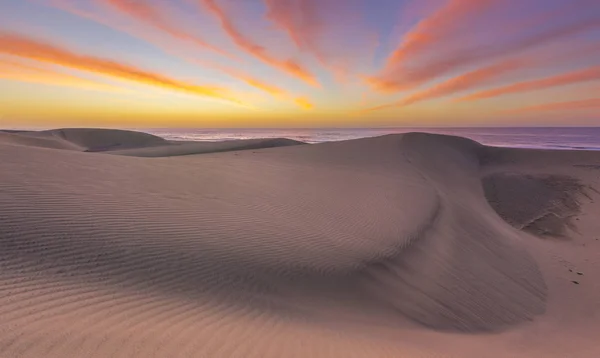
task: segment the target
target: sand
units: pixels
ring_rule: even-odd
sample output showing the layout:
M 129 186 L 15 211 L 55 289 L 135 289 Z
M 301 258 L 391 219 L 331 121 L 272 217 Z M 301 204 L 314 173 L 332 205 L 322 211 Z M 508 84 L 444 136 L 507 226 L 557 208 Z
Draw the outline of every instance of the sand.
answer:
M 0 132 L 0 357 L 549 357 L 598 357 L 600 352 L 596 342 L 600 326 L 600 224 L 599 220 L 600 152 L 488 148 L 464 138 L 418 133 L 310 145 L 284 139 L 194 143 L 169 141 L 147 134 L 119 130 L 64 129 L 38 132 Z

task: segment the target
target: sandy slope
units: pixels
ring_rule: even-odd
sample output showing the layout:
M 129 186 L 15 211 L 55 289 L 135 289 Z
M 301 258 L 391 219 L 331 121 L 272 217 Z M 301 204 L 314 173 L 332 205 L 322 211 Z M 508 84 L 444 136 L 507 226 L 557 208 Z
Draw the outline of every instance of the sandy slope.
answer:
M 158 157 L 177 156 L 241 150 L 266 148 L 297 145 L 305 143 L 283 138 L 242 140 L 215 142 L 169 141 L 162 138 L 146 133 L 123 130 L 100 129 L 72 128 L 43 131 L 0 131 L 0 143 L 57 149 L 65 149 L 89 152 L 100 152 L 108 154 L 143 157 Z
M 600 307 L 600 274 L 598 203 L 600 153 L 491 149 L 465 139 L 419 133 L 304 146 L 287 140 L 217 143 L 178 143 L 135 132 L 87 130 L 59 130 L 46 132 L 0 133 L 0 357 L 595 357 Z

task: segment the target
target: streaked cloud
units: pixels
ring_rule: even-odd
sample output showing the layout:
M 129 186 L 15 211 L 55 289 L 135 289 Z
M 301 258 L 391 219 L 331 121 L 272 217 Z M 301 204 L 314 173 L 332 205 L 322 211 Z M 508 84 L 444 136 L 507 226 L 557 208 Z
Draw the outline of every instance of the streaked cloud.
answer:
M 392 103 L 371 108 L 365 111 L 372 111 L 384 109 L 392 107 L 401 107 L 410 105 L 427 100 L 430 100 L 450 95 L 477 87 L 485 84 L 501 76 L 507 72 L 513 71 L 523 66 L 527 61 L 519 59 L 512 59 L 504 61 L 469 72 L 442 82 L 432 87 L 414 94 L 406 98 Z
M 407 122 L 401 118 L 428 119 L 424 124 L 449 123 L 434 119 L 448 116 L 459 121 L 477 120 L 486 125 L 511 119 L 490 114 L 512 107 L 523 108 L 540 106 L 536 101 L 575 101 L 589 97 L 597 87 L 600 62 L 600 3 L 595 0 L 385 0 L 305 0 L 26 0 L 0 2 L 0 59 L 8 59 L 19 64 L 0 63 L 0 75 L 6 78 L 0 84 L 0 91 L 12 98 L 27 98 L 31 88 L 32 106 L 48 106 L 47 94 L 66 90 L 62 87 L 90 89 L 76 93 L 92 112 L 104 107 L 104 101 L 113 101 L 114 112 L 125 111 L 143 119 L 152 111 L 154 118 L 172 113 L 188 118 L 218 118 L 224 126 L 234 119 L 249 126 L 253 117 L 267 122 L 301 117 L 312 125 L 327 117 L 334 124 L 347 119 L 358 124 Z M 36 91 L 37 86 L 19 86 L 16 81 L 57 86 Z M 147 110 L 148 101 L 138 100 L 149 95 L 157 99 L 151 104 L 161 112 Z M 136 91 L 123 96 L 106 95 L 97 91 Z M 552 98 L 542 99 L 545 93 L 554 94 Z M 590 113 L 580 111 L 588 122 Z M 250 107 L 249 102 L 260 104 L 260 108 Z M 70 96 L 56 96 L 60 101 Z M 223 101 L 236 106 L 224 106 Z
M 109 92 L 126 93 L 131 91 L 124 88 L 97 81 L 92 80 L 65 73 L 60 72 L 53 69 L 22 62 L 11 60 L 4 58 L 0 58 L 0 79 L 31 83 L 36 83 L 55 86 L 68 87 L 79 89 Z
M 215 86 L 201 86 L 177 80 L 164 75 L 151 72 L 130 65 L 107 59 L 100 58 L 78 53 L 60 46 L 48 43 L 22 35 L 0 32 L 0 52 L 16 56 L 54 64 L 102 75 L 109 76 L 117 79 L 131 81 L 141 84 L 149 85 L 178 91 L 200 96 L 213 98 L 235 103 L 242 105 L 242 101 L 233 97 L 228 90 Z
M 429 17 L 424 19 L 416 25 L 417 26 L 406 34 L 401 44 L 391 55 L 388 60 L 388 64 L 397 65 L 420 55 L 433 47 L 442 45 L 446 39 L 447 40 L 456 33 L 459 28 L 472 17 L 475 16 L 488 9 L 493 5 L 498 3 L 501 0 L 450 0 L 443 6 Z
M 573 110 L 579 110 L 600 109 L 600 98 L 594 98 L 590 99 L 586 99 L 564 102 L 560 102 L 550 103 L 539 105 L 522 107 L 515 109 L 508 110 L 507 112 L 514 113 L 521 113 L 544 112 L 556 111 Z
M 303 97 L 299 97 L 294 99 L 295 103 L 302 108 L 307 109 L 312 109 L 313 107 L 313 105 L 308 98 Z
M 53 0 L 52 5 L 62 10 L 120 31 L 127 33 L 152 45 L 163 52 L 203 68 L 218 71 L 225 75 L 265 92 L 275 97 L 293 101 L 293 95 L 289 94 L 283 89 L 252 76 L 241 70 L 232 68 L 206 59 L 200 59 L 186 51 L 176 44 L 166 42 L 155 35 L 130 26 L 125 26 L 115 21 L 109 16 L 102 16 L 98 13 L 86 10 L 69 0 Z M 212 49 L 231 58 L 233 55 L 207 45 L 203 40 L 178 28 L 173 27 L 172 23 L 164 17 L 162 9 L 154 5 L 131 0 L 95 0 L 99 6 L 109 1 L 113 4 L 109 8 L 121 7 L 120 11 L 139 19 L 159 32 L 180 40 L 188 41 L 202 49 Z
M 568 85 L 587 82 L 596 80 L 600 80 L 600 66 L 593 66 L 595 67 L 540 79 L 520 82 L 488 90 L 480 91 L 458 99 L 456 101 L 469 101 L 480 100 L 505 95 L 521 93 Z
M 163 15 L 165 13 L 164 9 L 151 2 L 147 2 L 136 0 L 94 0 L 100 4 L 107 4 L 112 6 L 119 11 L 139 21 L 164 32 L 175 38 L 192 43 L 202 48 L 207 49 L 226 56 L 231 57 L 232 55 L 221 49 L 212 45 L 199 36 L 183 30 L 179 28 Z M 161 5 L 165 6 L 165 2 Z
M 389 56 L 385 67 L 377 75 L 367 79 L 367 83 L 376 90 L 382 92 L 395 92 L 412 89 L 428 81 L 446 73 L 454 67 L 458 67 L 464 60 L 460 58 L 452 58 L 454 54 L 446 54 L 440 51 L 440 56 L 447 56 L 447 58 L 429 60 L 421 58 L 433 50 L 441 48 L 449 43 L 453 43 L 458 34 L 471 17 L 478 16 L 500 0 L 449 0 L 429 16 L 421 20 L 409 31 L 405 34 L 400 44 Z M 418 59 L 422 63 L 427 62 L 427 66 L 413 65 Z
M 307 55 L 314 57 L 322 67 L 330 71 L 336 80 L 344 82 L 355 78 L 354 74 L 362 67 L 372 62 L 375 54 L 375 49 L 379 46 L 378 35 L 367 23 L 363 14 L 366 4 L 364 0 L 326 1 L 318 0 L 263 0 L 267 8 L 266 17 L 280 29 L 285 31 L 298 50 Z
M 390 93 L 413 89 L 435 79 L 458 71 L 462 71 L 471 66 L 475 66 L 509 56 L 518 55 L 532 49 L 553 43 L 578 34 L 600 28 L 600 23 L 593 12 L 587 13 L 584 8 L 578 8 L 575 16 L 566 16 L 562 20 L 559 10 L 537 16 L 549 21 L 534 31 L 527 31 L 527 22 L 508 21 L 504 26 L 510 27 L 511 25 L 523 27 L 523 33 L 515 34 L 509 30 L 498 34 L 498 38 L 491 41 L 482 42 L 474 38 L 468 24 L 473 21 L 481 21 L 491 14 L 494 9 L 503 5 L 504 1 L 494 0 L 450 0 L 448 4 L 420 23 L 406 35 L 404 40 L 390 57 L 386 66 L 378 74 L 367 79 L 367 83 L 377 91 Z M 568 4 L 563 7 L 573 12 L 572 5 Z
M 318 37 L 322 32 L 325 25 L 318 15 L 318 8 L 319 2 L 314 0 L 264 0 L 268 10 L 267 16 L 281 28 L 286 31 L 297 47 L 302 50 L 319 54 L 318 43 Z
M 318 85 L 318 79 L 298 62 L 291 59 L 281 60 L 274 57 L 268 52 L 266 48 L 256 43 L 251 39 L 238 31 L 230 15 L 226 14 L 224 10 L 219 6 L 215 0 L 198 0 L 210 11 L 215 15 L 223 29 L 237 46 L 264 63 L 288 74 L 296 77 L 314 86 Z
M 219 70 L 231 76 L 231 77 L 241 81 L 274 97 L 294 103 L 301 108 L 306 109 L 310 109 L 313 107 L 307 98 L 295 96 L 286 90 L 282 88 L 265 82 L 240 71 L 229 67 L 219 66 Z

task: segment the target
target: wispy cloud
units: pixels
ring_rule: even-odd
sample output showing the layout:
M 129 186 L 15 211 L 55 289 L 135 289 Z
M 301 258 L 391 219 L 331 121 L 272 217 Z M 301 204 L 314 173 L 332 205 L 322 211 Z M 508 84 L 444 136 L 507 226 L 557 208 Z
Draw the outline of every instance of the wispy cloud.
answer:
M 535 31 L 506 38 L 500 37 L 492 43 L 482 43 L 468 38 L 468 19 L 482 17 L 494 7 L 503 3 L 498 0 L 451 0 L 448 4 L 430 17 L 424 20 L 408 33 L 404 41 L 389 59 L 385 68 L 376 75 L 367 80 L 371 87 L 380 92 L 395 92 L 413 89 L 434 79 L 474 66 L 509 56 L 513 56 L 541 46 L 546 45 L 583 32 L 599 28 L 600 24 L 596 17 L 587 14 L 582 9 L 576 18 L 572 16 L 565 19 L 557 19 L 557 14 L 553 15 L 547 25 Z M 465 43 L 458 40 L 462 37 L 466 38 Z M 511 26 L 510 22 L 504 26 Z
M 322 48 L 320 42 L 324 37 L 329 24 L 325 20 L 322 15 L 323 2 L 319 0 L 264 0 L 268 10 L 267 17 L 280 28 L 286 32 L 299 50 L 305 53 L 309 53 L 316 57 L 323 66 L 329 66 L 327 57 Z
M 450 0 L 447 4 L 427 18 L 418 23 L 415 27 L 405 35 L 404 39 L 400 45 L 392 54 L 388 60 L 388 64 L 396 65 L 420 55 L 434 47 L 442 44 L 456 34 L 457 30 L 471 17 L 476 16 L 500 1 L 498 0 Z
M 268 65 L 300 79 L 312 85 L 318 85 L 317 78 L 299 63 L 291 59 L 285 60 L 281 60 L 274 57 L 268 52 L 266 48 L 256 43 L 248 37 L 243 34 L 238 30 L 228 14 L 219 6 L 215 0 L 198 0 L 216 16 L 222 28 L 237 46 L 264 63 Z
M 512 57 L 487 66 L 445 80 L 433 86 L 417 92 L 403 99 L 363 110 L 367 112 L 389 108 L 406 106 L 424 101 L 452 95 L 469 90 L 476 90 L 480 87 L 487 86 L 503 79 L 514 77 L 515 74 L 534 68 L 549 67 L 568 64 L 576 60 L 597 55 L 600 50 L 600 45 L 586 43 L 580 44 L 561 44 L 557 47 L 552 48 L 552 52 L 544 51 L 530 53 L 526 56 Z M 496 89 L 481 91 L 454 101 L 475 100 L 490 97 L 506 93 L 531 91 L 537 89 L 589 81 L 599 79 L 598 67 L 593 67 L 588 69 L 576 71 L 567 74 L 554 76 L 550 78 L 508 85 Z
M 119 79 L 131 81 L 141 84 L 149 85 L 205 97 L 219 99 L 238 104 L 242 104 L 241 100 L 233 97 L 228 90 L 215 86 L 201 86 L 181 81 L 159 74 L 147 71 L 134 66 L 110 60 L 78 53 L 60 46 L 48 43 L 22 35 L 0 32 L 0 52 L 24 58 L 50 63 Z
M 55 86 L 68 87 L 87 90 L 122 93 L 133 92 L 124 88 L 96 81 L 57 71 L 52 69 L 12 60 L 0 58 L 0 79 L 49 85 Z
M 313 107 L 313 105 L 308 98 L 303 97 L 299 97 L 294 99 L 295 103 L 302 108 L 307 109 L 312 109 Z
M 276 97 L 294 101 L 294 96 L 282 89 L 250 75 L 239 69 L 233 69 L 224 65 L 204 59 L 200 59 L 184 51 L 176 44 L 167 42 L 162 40 L 150 33 L 143 32 L 136 28 L 122 25 L 112 20 L 110 16 L 106 16 L 92 11 L 87 11 L 77 6 L 69 0 L 54 0 L 51 4 L 59 9 L 129 34 L 134 37 L 141 39 L 167 54 L 204 68 L 212 69 Z M 193 35 L 185 33 L 178 29 L 172 28 L 168 20 L 163 17 L 161 9 L 155 7 L 150 7 L 137 1 L 127 0 L 95 0 L 98 1 L 107 1 L 129 3 L 136 3 L 136 11 L 141 14 L 134 16 L 149 19 L 155 19 L 146 24 L 159 31 L 177 39 L 184 40 L 190 40 L 201 48 L 205 47 L 203 40 L 199 39 L 195 42 Z M 228 57 L 234 56 L 227 53 Z M 222 52 L 217 49 L 216 52 Z M 155 26 L 151 25 L 156 22 Z M 126 11 L 134 11 L 130 9 Z
M 268 10 L 267 17 L 288 33 L 290 37 L 299 49 L 315 53 L 319 56 L 318 41 L 319 35 L 321 34 L 325 25 L 318 15 L 318 2 L 311 0 L 264 0 Z
M 402 107 L 414 104 L 423 101 L 435 99 L 471 89 L 475 87 L 480 86 L 500 77 L 506 73 L 522 67 L 527 61 L 522 59 L 510 59 L 466 73 L 442 82 L 432 87 L 395 102 L 367 109 L 366 112 L 369 112 L 394 107 Z
M 366 24 L 364 14 L 365 10 L 363 1 L 359 0 L 331 1 L 313 0 L 263 0 L 267 8 L 266 17 L 279 28 L 287 33 L 289 37 L 301 53 L 313 56 L 320 64 L 324 68 L 332 72 L 338 80 L 344 81 L 355 78 L 353 74 L 359 67 L 372 64 L 375 51 L 379 44 L 377 34 Z
M 313 106 L 307 98 L 301 97 L 297 97 L 281 87 L 270 84 L 238 70 L 229 67 L 219 66 L 219 70 L 220 70 L 234 78 L 243 82 L 250 86 L 269 94 L 274 97 L 277 98 L 294 103 L 301 108 L 306 109 L 311 109 Z
M 508 110 L 507 112 L 514 113 L 520 113 L 543 112 L 555 111 L 572 110 L 579 110 L 600 109 L 600 98 L 594 98 L 590 99 L 578 100 L 573 101 L 552 103 L 545 104 L 532 106 L 522 107 L 515 109 Z
M 197 35 L 183 30 L 179 28 L 163 15 L 165 13 L 165 9 L 150 2 L 145 2 L 137 0 L 94 0 L 100 4 L 105 4 L 110 5 L 118 11 L 131 17 L 147 25 L 155 28 L 177 39 L 195 44 L 201 48 L 213 51 L 222 55 L 229 57 L 233 57 L 232 55 L 221 49 L 210 44 Z
M 600 80 L 600 66 L 596 66 L 591 68 L 586 69 L 549 77 L 541 79 L 521 82 L 488 90 L 480 91 L 464 97 L 457 99 L 457 101 L 469 101 L 480 100 L 505 95 L 527 92 L 562 86 L 567 85 L 580 83 L 597 80 Z
M 136 95 L 170 95 L 140 84 L 171 90 L 169 102 L 179 100 L 172 90 L 232 103 L 249 102 L 264 103 L 264 118 L 275 118 L 281 113 L 296 114 L 317 105 L 308 115 L 324 119 L 354 111 L 354 115 L 369 112 L 363 119 L 408 114 L 417 118 L 431 118 L 459 113 L 484 119 L 489 106 L 469 105 L 476 101 L 502 96 L 503 108 L 531 106 L 540 93 L 523 94 L 548 88 L 569 92 L 567 98 L 547 98 L 547 102 L 588 98 L 600 81 L 598 71 L 600 63 L 598 0 L 377 0 L 329 0 L 24 0 L 24 4 L 0 5 L 0 23 L 0 44 L 0 57 L 43 69 L 30 69 L 0 62 L 0 76 L 14 80 L 110 91 L 123 90 L 136 91 Z M 196 113 L 230 113 L 210 105 L 198 107 L 187 96 L 180 99 Z M 91 50 L 88 42 L 101 37 L 108 41 Z M 4 85 L 16 86 L 15 82 L 2 81 Z M 247 116 L 261 117 L 259 110 Z M 90 102 L 98 97 L 88 93 Z M 241 111 L 231 117 L 246 116 Z

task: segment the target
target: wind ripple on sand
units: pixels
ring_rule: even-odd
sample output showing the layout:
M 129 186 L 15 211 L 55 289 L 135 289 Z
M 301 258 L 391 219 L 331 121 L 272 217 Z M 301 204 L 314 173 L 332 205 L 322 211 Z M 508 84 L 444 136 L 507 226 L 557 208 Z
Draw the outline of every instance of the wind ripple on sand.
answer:
M 0 352 L 3 356 L 169 357 L 180 356 L 221 357 L 393 356 L 399 352 L 427 352 L 428 348 L 378 337 L 372 333 L 386 328 L 423 330 L 417 324 L 437 330 L 492 331 L 532 319 L 544 310 L 545 286 L 534 262 L 520 246 L 516 232 L 497 217 L 485 201 L 477 175 L 477 146 L 440 136 L 405 135 L 344 142 L 270 149 L 252 153 L 224 153 L 189 157 L 148 159 L 0 144 L 0 311 L 1 325 Z

